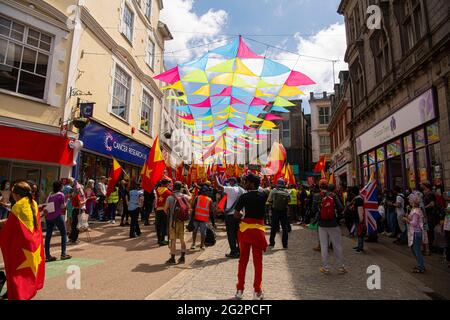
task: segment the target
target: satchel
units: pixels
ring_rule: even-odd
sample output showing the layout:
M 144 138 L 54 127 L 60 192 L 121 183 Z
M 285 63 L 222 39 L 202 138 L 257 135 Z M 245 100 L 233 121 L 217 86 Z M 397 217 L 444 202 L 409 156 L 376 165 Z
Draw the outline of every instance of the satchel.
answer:
M 188 232 L 193 232 L 195 228 L 194 224 L 194 220 L 192 216 L 186 228 Z

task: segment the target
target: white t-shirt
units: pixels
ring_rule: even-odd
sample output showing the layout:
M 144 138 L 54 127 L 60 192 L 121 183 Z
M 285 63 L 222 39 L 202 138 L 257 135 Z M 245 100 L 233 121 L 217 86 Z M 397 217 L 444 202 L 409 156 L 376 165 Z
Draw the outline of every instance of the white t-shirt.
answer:
M 237 186 L 232 186 L 234 187 L 228 186 L 224 186 L 224 193 L 227 194 L 227 200 L 226 209 L 224 210 L 228 211 L 238 199 L 241 193 L 240 188 Z

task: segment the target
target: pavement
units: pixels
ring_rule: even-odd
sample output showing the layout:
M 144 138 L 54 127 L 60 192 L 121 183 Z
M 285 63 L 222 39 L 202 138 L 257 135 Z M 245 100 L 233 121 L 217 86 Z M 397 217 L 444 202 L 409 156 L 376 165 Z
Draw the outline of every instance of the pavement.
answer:
M 167 246 L 159 247 L 156 243 L 154 225 L 142 227 L 143 235 L 135 239 L 128 239 L 129 228 L 96 222 L 89 234 L 80 233 L 80 244 L 68 246 L 68 253 L 74 257 L 70 260 L 46 263 L 46 279 L 44 288 L 37 293 L 36 300 L 85 300 L 89 299 L 110 300 L 158 300 L 231 299 L 235 292 L 238 260 L 224 258 L 229 249 L 223 224 L 218 224 L 218 242 L 204 251 L 190 249 L 186 257 L 186 264 L 170 266 L 165 265 L 169 252 Z M 265 253 L 264 260 L 263 287 L 266 299 L 283 300 L 337 299 L 355 300 L 368 299 L 406 299 L 410 300 L 427 299 L 450 299 L 450 270 L 438 254 L 426 258 L 427 273 L 418 275 L 410 272 L 415 263 L 411 253 L 406 246 L 399 246 L 392 244 L 392 239 L 380 237 L 380 243 L 366 243 L 366 253 L 356 255 L 351 248 L 355 246 L 356 240 L 343 236 L 344 257 L 349 273 L 339 276 L 334 268 L 331 275 L 323 275 L 318 271 L 321 264 L 320 253 L 312 250 L 317 242 L 317 235 L 314 231 L 295 225 L 289 236 L 289 250 L 282 250 L 279 234 L 274 249 Z M 372 265 L 378 265 L 381 270 L 381 290 L 368 290 L 367 285 L 368 274 L 366 269 Z M 81 289 L 68 289 L 67 283 L 70 276 L 67 272 L 69 266 L 78 266 L 81 271 Z M 245 299 L 252 298 L 253 266 L 250 258 L 247 273 Z M 52 255 L 59 256 L 59 236 L 55 234 L 52 240 Z M 185 238 L 190 248 L 190 234 L 186 233 Z
M 366 243 L 366 253 L 355 254 L 352 249 L 356 244 L 355 240 L 344 236 L 343 241 L 345 263 L 349 273 L 340 276 L 334 269 L 330 275 L 324 275 L 319 272 L 321 261 L 320 253 L 312 250 L 317 242 L 316 232 L 299 226 L 294 226 L 289 238 L 289 250 L 281 249 L 281 238 L 277 235 L 277 244 L 273 250 L 266 252 L 264 256 L 263 287 L 266 299 L 279 300 L 342 299 L 346 300 L 379 299 L 425 300 L 445 298 L 450 298 L 448 283 L 450 283 L 450 273 L 447 267 L 437 265 L 439 258 L 435 257 L 432 265 L 428 264 L 428 273 L 416 275 L 409 272 L 415 264 L 413 258 L 409 255 L 397 252 L 384 245 L 385 240 L 381 239 L 379 243 Z M 208 249 L 196 259 L 192 267 L 180 273 L 167 283 L 148 296 L 147 300 L 184 299 L 191 300 L 232 299 L 236 289 L 238 260 L 228 260 L 224 256 L 228 249 L 227 240 L 222 240 L 213 247 Z M 367 286 L 368 277 L 367 268 L 373 264 L 381 268 L 381 290 L 369 290 Z M 250 258 L 246 276 L 247 289 L 244 294 L 244 299 L 252 299 L 253 266 Z M 438 293 L 428 285 L 440 282 Z M 431 257 L 426 257 L 431 264 Z

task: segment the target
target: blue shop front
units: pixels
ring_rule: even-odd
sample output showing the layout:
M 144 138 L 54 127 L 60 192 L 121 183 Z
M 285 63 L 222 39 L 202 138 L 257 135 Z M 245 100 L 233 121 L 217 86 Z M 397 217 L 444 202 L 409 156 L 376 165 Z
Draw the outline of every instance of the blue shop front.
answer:
M 138 181 L 140 176 L 141 169 L 145 162 L 150 150 L 148 147 L 97 122 L 91 121 L 88 126 L 81 130 L 79 140 L 83 141 L 83 146 L 78 163 L 77 168 L 74 172 L 74 177 L 84 184 L 90 179 L 96 180 L 102 176 L 108 176 L 112 167 L 113 157 L 118 160 L 124 171 L 123 178 L 128 178 L 132 181 Z

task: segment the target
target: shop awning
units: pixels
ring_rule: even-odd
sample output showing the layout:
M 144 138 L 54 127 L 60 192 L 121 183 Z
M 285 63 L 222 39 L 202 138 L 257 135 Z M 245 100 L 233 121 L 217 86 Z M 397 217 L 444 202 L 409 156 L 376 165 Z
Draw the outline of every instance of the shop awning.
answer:
M 0 126 L 0 135 L 1 139 L 0 148 L 0 158 L 35 161 L 71 166 L 73 165 L 73 149 L 69 147 L 70 139 L 57 135 L 4 126 Z

